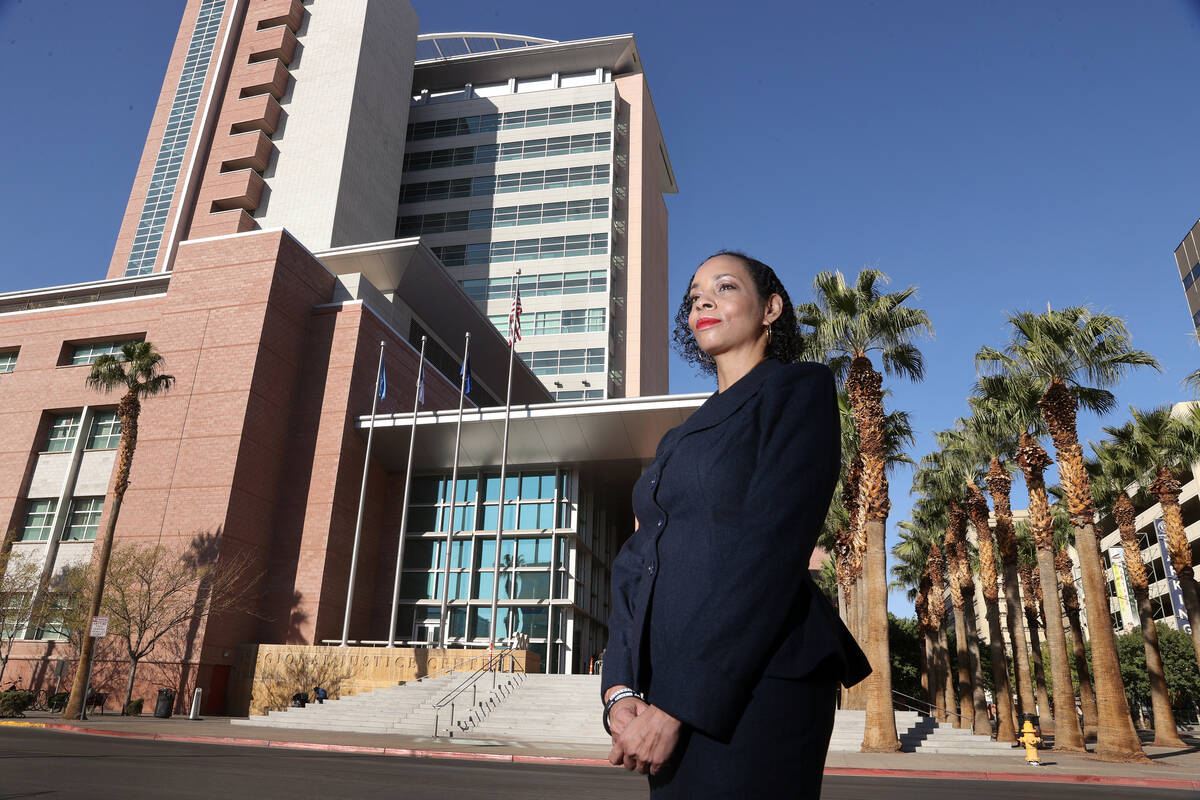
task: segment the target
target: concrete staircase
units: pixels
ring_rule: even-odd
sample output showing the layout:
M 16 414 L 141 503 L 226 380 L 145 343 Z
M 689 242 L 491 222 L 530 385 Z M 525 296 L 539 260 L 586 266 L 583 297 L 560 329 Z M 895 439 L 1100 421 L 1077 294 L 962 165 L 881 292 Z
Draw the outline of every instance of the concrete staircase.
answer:
M 902 752 L 936 753 L 964 755 L 1011 755 L 1015 752 L 1010 744 L 993 741 L 990 737 L 975 734 L 965 729 L 956 729 L 949 723 L 939 723 L 932 718 L 910 711 L 896 711 L 896 725 Z M 835 719 L 835 725 L 828 752 L 860 752 L 865 727 L 865 710 L 838 710 Z
M 452 672 L 432 678 L 418 680 L 401 685 L 327 701 L 323 704 L 310 704 L 303 708 L 291 708 L 231 721 L 236 725 L 378 733 L 394 733 L 423 736 L 465 735 L 512 694 L 524 676 L 498 672 L 494 691 L 490 675 L 481 676 L 473 692 L 470 687 L 455 699 L 453 725 L 449 706 L 439 710 L 433 706 L 469 676 L 471 672 Z
M 471 673 L 457 672 L 318 704 L 232 721 L 236 724 L 291 728 L 450 737 L 502 741 L 560 743 L 602 748 L 611 744 L 601 723 L 600 675 L 497 674 L 495 691 L 489 674 L 480 678 L 473 694 L 470 688 L 456 698 L 452 723 L 449 706 L 438 711 L 433 706 Z M 895 715 L 902 752 L 1011 756 L 1016 752 L 1009 744 L 999 743 L 910 711 L 898 711 Z M 837 711 L 829 752 L 859 752 L 865 725 L 865 711 Z
M 511 698 L 480 723 L 472 737 L 513 741 L 568 743 L 582 745 L 611 746 L 611 739 L 603 730 L 599 675 L 558 675 L 530 674 Z

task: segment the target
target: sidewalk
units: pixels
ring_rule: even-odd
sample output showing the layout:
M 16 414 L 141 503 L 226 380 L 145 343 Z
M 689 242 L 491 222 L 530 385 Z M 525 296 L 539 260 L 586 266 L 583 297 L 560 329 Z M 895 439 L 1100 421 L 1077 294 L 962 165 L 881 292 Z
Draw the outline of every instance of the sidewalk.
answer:
M 0 720 L 0 726 L 33 726 L 79 734 L 104 735 L 169 741 L 299 749 L 410 757 L 451 758 L 608 767 L 606 748 L 560 744 L 410 736 L 231 725 L 228 718 L 211 717 L 193 721 L 181 716 L 161 720 L 148 715 L 133 718 L 114 715 L 93 715 L 86 721 L 67 721 L 49 713 L 29 712 L 23 720 Z M 1200 791 L 1200 744 L 1181 751 L 1146 747 L 1152 764 L 1120 764 L 1101 761 L 1089 756 L 1042 752 L 1044 767 L 1026 767 L 1023 749 L 1014 749 L 1011 756 L 959 756 L 935 754 L 882 754 L 830 753 L 825 774 L 1073 783 Z

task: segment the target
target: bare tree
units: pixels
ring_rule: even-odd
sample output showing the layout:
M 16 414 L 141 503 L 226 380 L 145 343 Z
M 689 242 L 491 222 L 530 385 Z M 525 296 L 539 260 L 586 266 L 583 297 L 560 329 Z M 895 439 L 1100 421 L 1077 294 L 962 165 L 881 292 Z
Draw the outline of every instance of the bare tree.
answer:
M 37 627 L 40 623 L 39 605 L 36 601 L 37 591 L 40 575 L 40 565 L 33 560 L 9 553 L 0 554 L 0 681 L 2 681 L 15 641 L 23 637 L 28 629 Z
M 256 582 L 245 560 L 217 563 L 214 553 L 204 552 L 201 535 L 188 550 L 178 554 L 158 545 L 119 544 L 112 550 L 101 611 L 109 617 L 109 635 L 130 661 L 123 707 L 130 702 L 139 663 L 159 645 L 187 635 L 186 630 L 213 615 L 231 611 L 252 612 L 251 589 Z

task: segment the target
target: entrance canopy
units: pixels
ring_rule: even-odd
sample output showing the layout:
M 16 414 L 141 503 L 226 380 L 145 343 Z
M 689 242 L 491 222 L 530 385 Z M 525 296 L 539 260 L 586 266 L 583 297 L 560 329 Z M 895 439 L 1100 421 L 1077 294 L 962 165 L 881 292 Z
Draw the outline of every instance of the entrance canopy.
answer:
M 513 406 L 511 416 L 508 463 L 512 465 L 571 464 L 620 461 L 649 463 L 663 434 L 684 421 L 709 397 L 707 393 Z M 501 458 L 505 412 L 503 407 L 464 410 L 459 463 L 461 468 L 498 466 Z M 457 409 L 421 412 L 417 416 L 414 471 L 449 470 L 453 464 Z M 413 416 L 407 413 L 376 416 L 372 457 L 393 471 L 404 471 Z M 364 436 L 371 422 L 370 414 L 357 418 L 356 426 Z

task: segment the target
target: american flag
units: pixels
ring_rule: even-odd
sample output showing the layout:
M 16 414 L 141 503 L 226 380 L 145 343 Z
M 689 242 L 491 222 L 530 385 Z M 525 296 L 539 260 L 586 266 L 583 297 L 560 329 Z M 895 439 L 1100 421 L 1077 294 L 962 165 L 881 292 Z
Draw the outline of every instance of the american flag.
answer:
M 521 299 L 514 280 L 514 295 L 509 317 L 509 338 L 510 344 L 521 339 L 520 318 L 522 311 Z

